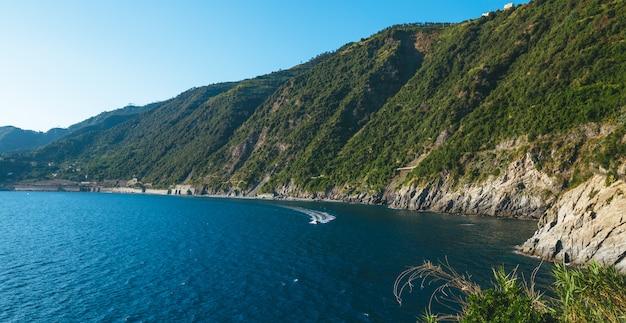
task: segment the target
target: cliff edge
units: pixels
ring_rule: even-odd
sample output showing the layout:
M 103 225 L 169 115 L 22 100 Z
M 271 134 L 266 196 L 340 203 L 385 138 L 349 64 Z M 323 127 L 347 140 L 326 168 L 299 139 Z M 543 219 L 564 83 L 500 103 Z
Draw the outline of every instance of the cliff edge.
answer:
M 595 260 L 603 264 L 614 264 L 621 272 L 626 272 L 626 224 L 625 220 L 626 208 L 626 184 L 620 179 L 607 187 L 605 177 L 597 175 L 575 188 L 562 194 L 553 206 L 546 213 L 539 223 L 539 228 L 532 237 L 519 247 L 519 252 L 555 261 L 562 261 L 576 265 Z
M 555 196 L 561 191 L 557 180 L 537 170 L 530 154 L 526 154 L 514 161 L 498 176 L 490 176 L 487 180 L 477 183 L 456 184 L 449 181 L 441 181 L 426 185 L 413 185 L 403 187 L 390 198 L 389 206 L 393 208 L 436 211 L 435 212 L 500 216 L 528 219 L 533 218 L 537 219 L 542 216 L 554 200 Z

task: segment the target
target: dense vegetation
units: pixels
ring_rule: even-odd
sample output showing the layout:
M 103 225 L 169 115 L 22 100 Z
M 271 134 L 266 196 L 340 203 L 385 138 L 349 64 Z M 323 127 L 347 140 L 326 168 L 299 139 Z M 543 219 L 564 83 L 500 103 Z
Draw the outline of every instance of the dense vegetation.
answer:
M 500 173 L 515 157 L 530 154 L 537 168 L 560 179 L 564 187 L 576 185 L 598 171 L 607 174 L 607 183 L 623 175 L 619 167 L 626 153 L 624 138 L 626 131 L 626 3 L 616 0 L 535 0 L 530 3 L 457 24 L 414 24 L 394 26 L 316 58 L 303 65 L 240 82 L 224 83 L 191 89 L 168 101 L 151 104 L 134 114 L 103 115 L 89 121 L 68 135 L 27 155 L 6 157 L 0 173 L 13 173 L 13 180 L 63 178 L 78 180 L 132 179 L 162 187 L 184 182 L 216 192 L 277 192 L 296 195 L 338 192 L 345 194 L 378 194 L 403 184 L 432 182 L 444 178 L 458 183 L 479 181 Z M 414 167 L 410 173 L 396 170 L 406 166 Z
M 415 48 L 413 31 L 400 28 L 391 28 L 369 39 L 344 46 L 313 69 L 291 80 L 270 97 L 219 152 L 209 160 L 205 179 L 212 187 L 228 189 L 232 186 L 243 189 L 255 185 L 266 175 L 273 175 L 267 187 L 283 185 L 293 181 L 307 190 L 323 189 L 332 185 L 333 176 L 337 174 L 329 162 L 336 158 L 349 139 L 370 121 L 371 116 L 391 97 L 397 92 L 421 64 L 424 55 Z M 439 28 L 433 27 L 423 29 L 431 33 Z
M 275 91 L 277 86 L 306 69 L 308 64 L 291 69 L 239 82 L 222 83 L 191 89 L 172 99 L 142 107 L 136 114 L 118 113 L 106 113 L 77 125 L 72 133 L 21 158 L 39 161 L 29 177 L 40 179 L 65 178 L 75 180 L 129 179 L 134 177 L 163 186 L 184 181 L 192 172 L 194 167 L 225 141 L 230 135 L 254 110 L 265 97 Z
M 493 287 L 485 290 L 470 280 L 468 275 L 459 274 L 446 263 L 436 265 L 426 260 L 423 265 L 408 269 L 398 277 L 394 291 L 398 301 L 402 302 L 402 294 L 407 287 L 412 287 L 414 282 L 425 286 L 433 282 L 441 284 L 435 291 L 433 298 L 447 303 L 446 308 L 459 308 L 458 312 L 454 314 L 433 313 L 429 308 L 421 319 L 426 322 L 448 321 L 471 322 L 623 322 L 626 318 L 626 276 L 617 272 L 614 266 L 602 266 L 593 261 L 581 268 L 570 268 L 563 264 L 555 264 L 553 268 L 554 282 L 549 290 L 543 291 L 536 290 L 533 273 L 529 281 L 519 278 L 515 269 L 507 274 L 503 268 L 495 269 Z

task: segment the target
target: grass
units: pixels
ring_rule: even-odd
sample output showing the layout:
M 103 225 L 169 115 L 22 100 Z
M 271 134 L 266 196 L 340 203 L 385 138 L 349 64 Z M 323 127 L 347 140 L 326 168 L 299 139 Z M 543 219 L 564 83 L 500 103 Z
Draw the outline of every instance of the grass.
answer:
M 421 287 L 432 284 L 440 284 L 431 296 L 430 302 L 420 320 L 424 322 L 442 322 L 446 321 L 461 322 L 626 322 L 626 276 L 618 272 L 614 266 L 604 266 L 592 261 L 583 267 L 571 268 L 563 264 L 555 264 L 552 272 L 555 280 L 549 291 L 537 291 L 534 281 L 539 267 L 532 273 L 529 282 L 517 275 L 517 268 L 508 273 L 502 268 L 493 269 L 494 281 L 492 288 L 484 289 L 472 281 L 470 275 L 457 273 L 447 261 L 436 264 L 426 260 L 421 266 L 411 267 L 399 275 L 394 285 L 394 294 L 398 302 L 402 305 L 402 294 L 407 291 L 411 292 L 415 282 L 419 282 Z M 452 310 L 450 314 L 432 313 L 431 308 L 434 301 Z M 552 297 L 545 294 L 556 295 Z
M 626 276 L 617 272 L 614 266 L 602 266 L 593 261 L 582 268 L 569 269 L 564 264 L 556 264 L 552 274 L 555 276 L 554 291 L 557 296 L 555 302 L 562 320 L 566 322 L 626 322 Z

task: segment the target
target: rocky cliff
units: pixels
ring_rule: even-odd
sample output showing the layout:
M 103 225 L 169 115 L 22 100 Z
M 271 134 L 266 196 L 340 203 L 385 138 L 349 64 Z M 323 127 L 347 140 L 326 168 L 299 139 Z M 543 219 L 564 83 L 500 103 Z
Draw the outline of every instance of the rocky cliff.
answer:
M 548 211 L 539 223 L 539 228 L 533 236 L 520 246 L 519 250 L 523 253 L 540 257 L 546 259 L 575 264 L 582 264 L 592 259 L 605 264 L 615 264 L 619 271 L 626 271 L 626 183 L 619 180 L 607 186 L 605 176 L 597 175 L 576 188 L 564 193 Z
M 318 200 L 336 200 L 348 202 L 370 204 L 380 204 L 399 209 L 422 210 L 445 213 L 500 216 L 524 219 L 539 219 L 554 202 L 557 195 L 563 190 L 557 179 L 537 170 L 531 155 L 527 153 L 510 163 L 504 172 L 497 176 L 492 176 L 480 182 L 460 183 L 450 179 L 444 179 L 425 185 L 414 184 L 396 187 L 393 183 L 381 191 L 368 193 L 360 192 L 354 192 L 336 187 L 328 191 L 311 193 L 303 190 L 295 184 L 277 187 L 272 195 L 264 194 L 258 195 L 258 190 L 229 192 L 213 192 L 211 193 L 233 196 L 260 197 L 265 198 L 294 198 Z M 402 174 L 397 177 L 402 179 Z
M 626 272 L 626 183 L 620 179 L 607 186 L 607 175 L 596 175 L 571 190 L 564 190 L 558 178 L 538 170 L 532 157 L 528 152 L 508 165 L 505 172 L 497 176 L 493 176 L 479 183 L 461 184 L 454 184 L 450 181 L 443 180 L 423 186 L 415 185 L 406 186 L 396 190 L 389 186 L 385 192 L 369 194 L 362 193 L 350 195 L 337 189 L 331 191 L 314 194 L 304 193 L 295 185 L 278 188 L 276 198 L 294 197 L 312 199 L 329 199 L 372 204 L 384 204 L 393 208 L 431 211 L 449 213 L 493 215 L 526 219 L 531 218 L 540 219 L 537 232 L 517 249 L 522 253 L 552 261 L 566 262 L 577 265 L 593 260 L 606 264 L 615 264 L 618 270 Z M 252 192 L 247 196 L 254 196 L 256 192 Z
M 390 207 L 405 209 L 430 210 L 437 212 L 471 214 L 494 215 L 521 218 L 539 218 L 547 209 L 560 189 L 555 179 L 537 170 L 529 153 L 511 163 L 499 176 L 491 176 L 485 181 L 466 184 L 452 184 L 446 180 L 423 186 L 413 185 L 401 188 L 392 198 L 389 202 Z

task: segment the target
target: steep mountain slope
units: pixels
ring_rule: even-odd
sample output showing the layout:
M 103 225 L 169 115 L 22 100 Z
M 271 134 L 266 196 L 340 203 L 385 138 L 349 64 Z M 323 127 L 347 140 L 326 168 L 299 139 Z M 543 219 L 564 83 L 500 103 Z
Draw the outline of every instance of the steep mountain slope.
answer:
M 152 108 L 158 104 L 154 103 L 142 106 L 129 105 L 125 107 L 111 111 L 103 112 L 93 117 L 73 125 L 68 128 L 69 132 L 74 132 L 84 128 L 90 127 L 92 129 L 97 128 L 105 130 L 117 124 L 112 120 L 124 121 Z
M 152 182 L 163 187 L 184 181 L 193 171 L 195 166 L 223 144 L 235 129 L 240 126 L 266 97 L 273 93 L 279 85 L 313 65 L 317 60 L 310 63 L 287 70 L 239 82 L 222 83 L 191 89 L 170 100 L 151 104 L 138 115 L 120 116 L 106 116 L 97 123 L 81 128 L 73 133 L 34 152 L 33 158 L 45 165 L 52 161 L 61 168 L 61 172 L 72 164 L 70 177 L 94 180 L 139 178 L 144 182 Z M 110 122 L 114 122 L 113 127 L 101 127 Z
M 427 27 L 391 28 L 363 41 L 345 46 L 311 70 L 291 80 L 266 101 L 221 150 L 209 159 L 206 171 L 193 178 L 197 184 L 207 183 L 210 190 L 247 190 L 266 180 L 270 180 L 265 187 L 273 187 L 293 182 L 305 189 L 315 189 L 320 186 L 310 178 L 322 179 L 333 172 L 327 162 L 333 160 L 350 138 L 369 122 L 372 114 L 382 107 L 389 98 L 395 95 L 421 64 L 424 54 L 415 47 L 417 29 L 427 37 L 441 28 L 439 26 Z
M 577 154 L 590 147 L 587 134 L 593 123 L 607 123 L 615 126 L 611 131 L 623 126 L 620 119 L 625 100 L 625 56 L 623 2 L 573 1 L 536 1 L 520 8 L 493 13 L 485 17 L 445 28 L 394 27 L 367 40 L 346 46 L 338 51 L 365 49 L 376 41 L 392 44 L 393 33 L 410 35 L 413 46 L 423 48 L 411 58 L 396 60 L 402 64 L 412 63 L 417 68 L 411 78 L 401 77 L 397 83 L 386 80 L 382 83 L 399 86 L 389 91 L 368 83 L 368 91 L 363 91 L 362 81 L 352 76 L 339 82 L 348 85 L 352 92 L 335 90 L 335 83 L 329 81 L 320 89 L 320 82 L 313 84 L 315 72 L 334 80 L 345 79 L 347 68 L 333 69 L 341 54 L 299 78 L 309 81 L 303 90 L 295 80 L 261 108 L 221 152 L 210 159 L 207 175 L 194 178 L 196 185 L 207 183 L 209 189 L 248 193 L 260 183 L 267 181 L 260 191 L 291 195 L 342 198 L 371 195 L 370 200 L 389 204 L 389 198 L 382 198 L 386 191 L 396 191 L 399 184 L 454 190 L 459 185 L 480 183 L 491 177 L 498 177 L 513 162 L 535 168 L 548 176 L 551 183 L 533 192 L 529 198 L 547 201 L 533 204 L 532 216 L 539 216 L 553 198 L 562 188 L 588 178 L 598 154 L 590 159 Z M 523 216 L 527 208 L 504 205 L 488 213 Z M 360 75 L 385 71 L 387 76 L 400 74 L 368 66 Z M 365 94 L 385 99 L 382 105 L 357 97 Z M 367 119 L 351 124 L 348 117 L 359 120 L 359 111 L 366 111 Z M 353 102 L 359 102 L 365 107 L 355 111 L 341 108 L 355 106 Z M 604 164 L 616 162 L 618 156 L 606 156 Z M 412 71 L 411 66 L 395 67 L 400 71 Z M 350 62 L 358 72 L 358 58 Z M 512 186 L 524 191 L 524 182 Z M 303 95 L 307 91 L 320 93 L 314 96 Z M 410 173 L 395 170 L 406 166 Z M 500 198 L 505 202 L 512 190 Z M 476 213 L 484 212 L 487 208 L 477 208 Z M 333 104 L 324 102 L 331 96 Z M 530 162 L 517 162 L 526 157 Z M 382 46 L 379 52 L 389 53 Z
M 424 63 L 424 67 L 395 99 L 399 100 L 381 111 L 397 110 L 403 117 L 380 119 L 381 126 L 371 126 L 378 131 L 378 137 L 395 138 L 385 130 L 401 126 L 399 133 L 414 134 L 406 139 L 384 143 L 385 147 L 394 146 L 384 158 L 415 168 L 407 177 L 401 197 L 391 196 L 391 204 L 400 207 L 425 208 L 449 212 L 464 212 L 539 217 L 562 190 L 587 179 L 600 165 L 616 167 L 623 154 L 601 153 L 603 138 L 612 131 L 623 128 L 622 112 L 626 99 L 624 90 L 626 59 L 623 27 L 625 23 L 624 2 L 572 1 L 534 1 L 527 6 L 494 14 L 447 29 L 451 33 L 439 38 L 441 46 L 433 50 L 433 59 L 449 63 Z M 510 165 L 519 165 L 517 174 L 540 171 L 536 177 L 546 180 L 530 181 L 510 176 Z M 503 186 L 495 183 L 507 183 L 499 190 L 484 188 Z M 368 158 L 367 154 L 361 154 L 356 160 Z M 381 158 L 381 154 L 373 154 L 369 158 Z M 621 146 L 613 139 L 614 146 Z

